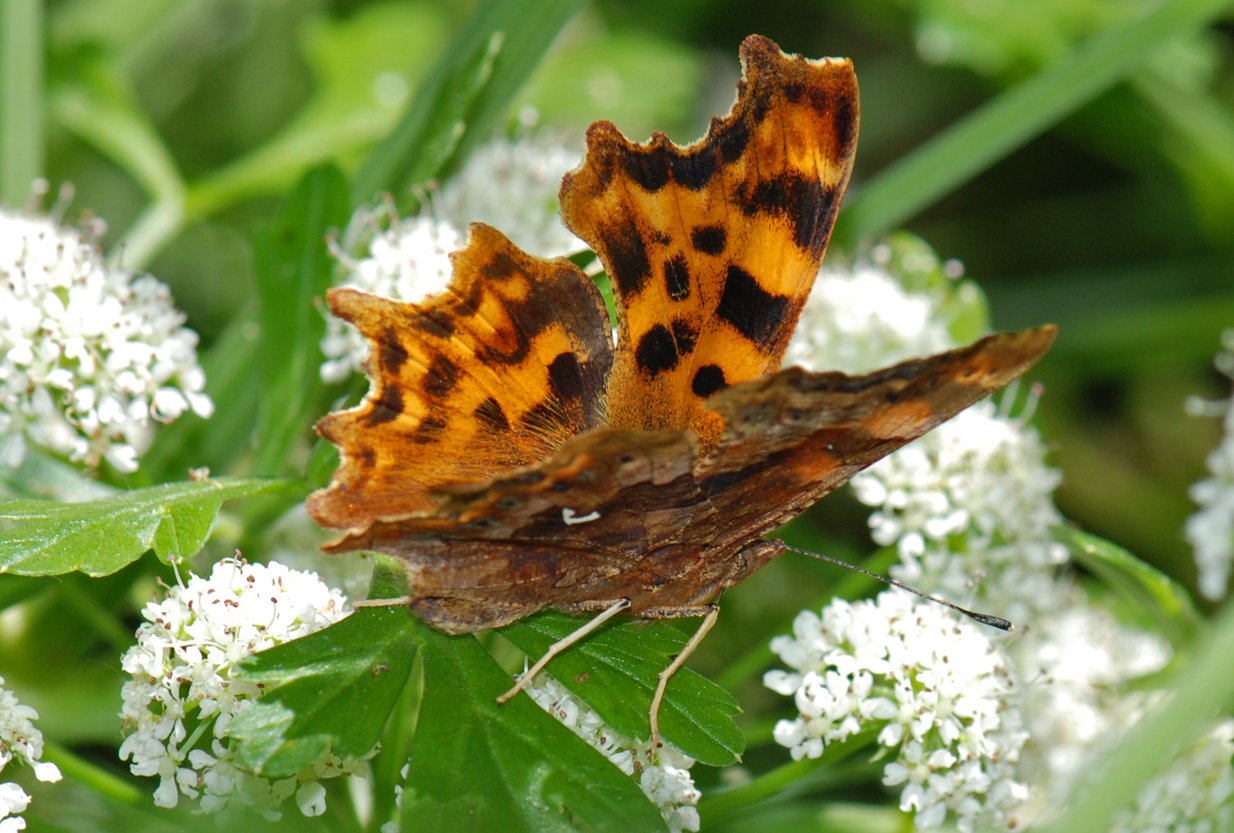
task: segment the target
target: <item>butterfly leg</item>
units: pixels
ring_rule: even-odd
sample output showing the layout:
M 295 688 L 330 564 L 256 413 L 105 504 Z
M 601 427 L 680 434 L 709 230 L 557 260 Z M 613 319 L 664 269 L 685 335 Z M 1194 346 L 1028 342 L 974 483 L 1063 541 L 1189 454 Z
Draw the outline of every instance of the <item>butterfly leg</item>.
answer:
M 684 664 L 701 643 L 703 639 L 716 623 L 719 613 L 718 602 L 706 606 L 708 611 L 698 629 L 674 659 L 670 665 L 660 672 L 656 689 L 651 702 L 649 718 L 651 755 L 655 755 L 661 744 L 660 738 L 658 713 L 663 701 L 669 680 Z
M 551 645 L 540 659 L 519 677 L 515 685 L 503 694 L 496 698 L 498 703 L 504 703 L 511 699 L 520 691 L 556 656 L 585 637 L 615 615 L 630 607 L 631 601 L 626 597 L 615 603 L 574 631 Z

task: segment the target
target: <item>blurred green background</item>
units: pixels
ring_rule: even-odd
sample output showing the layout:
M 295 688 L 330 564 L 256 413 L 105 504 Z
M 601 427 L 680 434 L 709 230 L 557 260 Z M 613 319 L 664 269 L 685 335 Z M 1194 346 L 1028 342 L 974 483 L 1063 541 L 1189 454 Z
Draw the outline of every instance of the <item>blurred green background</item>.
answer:
M 638 140 L 657 128 L 683 143 L 701 135 L 710 116 L 727 111 L 738 75 L 737 46 L 748 33 L 768 34 L 789 52 L 852 57 L 861 86 L 861 137 L 852 187 L 837 228 L 832 254 L 857 255 L 877 235 L 902 227 L 924 238 L 944 258 L 958 258 L 989 297 L 992 321 L 999 329 L 1056 321 L 1062 335 L 1033 377 L 1044 384 L 1038 421 L 1065 480 L 1057 499 L 1065 515 L 1194 586 L 1193 558 L 1180 530 L 1193 508 L 1186 489 L 1204 474 L 1204 457 L 1220 441 L 1220 421 L 1185 415 L 1188 396 L 1228 397 L 1230 382 L 1212 368 L 1222 329 L 1234 326 L 1234 13 L 1215 0 L 983 0 L 747 3 L 734 0 L 606 0 L 582 4 L 493 128 L 509 127 L 528 106 L 580 143 L 586 124 L 604 117 Z M 364 167 L 480 4 L 467 2 L 327 2 L 323 0 L 63 0 L 46 4 L 4 0 L 0 10 L 0 183 L 9 206 L 26 202 L 31 171 L 76 188 L 67 216 L 88 212 L 107 219 L 104 243 L 122 262 L 166 280 L 207 348 L 220 342 L 231 322 L 251 316 L 257 291 L 254 245 L 288 190 L 311 163 L 334 158 L 355 175 Z M 785 557 L 728 595 L 718 634 L 775 632 L 799 610 L 854 582 L 815 562 Z M 707 642 L 696 665 L 732 685 L 750 715 L 768 701 L 755 673 L 769 654 L 720 635 Z M 841 493 L 811 512 L 798 529 L 836 554 L 862 558 L 872 550 L 853 500 Z M 63 585 L 102 599 L 108 586 L 71 576 Z M 480 135 L 443 154 L 445 175 Z M 530 17 L 567 0 L 510 5 Z M 253 410 L 215 416 L 249 424 Z M 129 635 L 110 634 L 121 649 Z

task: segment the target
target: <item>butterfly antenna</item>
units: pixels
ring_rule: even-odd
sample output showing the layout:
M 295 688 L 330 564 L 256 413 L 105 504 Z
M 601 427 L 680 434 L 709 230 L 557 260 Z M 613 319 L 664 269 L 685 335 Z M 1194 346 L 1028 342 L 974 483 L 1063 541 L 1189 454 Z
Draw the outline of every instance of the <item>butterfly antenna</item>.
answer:
M 774 540 L 773 543 L 789 551 L 818 559 L 848 569 L 911 593 L 919 597 L 952 609 L 982 624 L 1009 632 L 1015 629 L 1014 624 L 1003 618 L 970 610 L 946 600 L 920 591 L 899 581 L 831 556 L 791 545 L 781 540 Z

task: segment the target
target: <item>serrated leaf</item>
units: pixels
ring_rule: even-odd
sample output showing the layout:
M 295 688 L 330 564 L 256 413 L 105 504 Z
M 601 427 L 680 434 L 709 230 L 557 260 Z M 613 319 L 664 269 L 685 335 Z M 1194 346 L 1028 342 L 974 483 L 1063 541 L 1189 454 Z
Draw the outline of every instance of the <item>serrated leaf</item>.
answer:
M 289 452 L 310 430 L 316 396 L 320 389 L 321 340 L 326 328 L 325 318 L 315 304 L 332 282 L 333 261 L 326 245 L 328 231 L 345 226 L 350 212 L 346 179 L 336 166 L 324 165 L 311 169 L 303 176 L 258 241 L 256 278 L 260 305 L 261 339 L 260 357 L 264 383 L 259 413 L 256 472 L 267 474 L 283 473 L 287 468 Z
M 1055 538 L 1068 547 L 1077 561 L 1131 603 L 1139 613 L 1154 624 L 1154 630 L 1167 638 L 1176 650 L 1187 648 L 1202 622 L 1186 591 L 1169 577 L 1112 542 L 1071 527 L 1058 527 L 1055 531 Z
M 689 635 L 667 623 L 625 621 L 602 628 L 555 658 L 546 669 L 555 679 L 598 712 L 609 726 L 629 738 L 646 739 L 649 734 L 648 712 L 659 674 L 682 648 Z M 738 762 L 745 738 L 732 719 L 741 709 L 731 693 L 688 668 L 681 668 L 670 680 L 660 714 L 661 731 L 665 740 L 696 760 L 717 767 Z M 550 610 L 501 629 L 501 633 L 533 659 L 538 659 L 552 643 L 576 630 L 585 620 Z
M 0 504 L 0 521 L 7 521 L 0 536 L 0 573 L 37 576 L 79 571 L 95 577 L 114 573 L 152 549 L 163 560 L 194 555 L 205 543 L 223 500 L 273 492 L 289 487 L 288 481 L 225 478 L 214 481 L 180 482 L 127 492 L 105 499 L 80 503 L 64 503 L 42 500 L 20 500 Z
M 449 637 L 422 626 L 417 632 L 424 662 L 425 688 L 413 744 L 401 820 L 403 829 L 427 833 L 465 830 L 469 833 L 569 833 L 580 830 L 621 833 L 666 829 L 657 809 L 645 798 L 634 781 L 524 696 L 499 707 L 494 700 L 510 683 L 473 636 Z
M 264 697 L 232 722 L 230 732 L 238 758 L 253 771 L 272 778 L 290 777 L 330 750 L 342 757 L 361 757 L 374 748 L 409 676 L 417 645 L 413 637 L 415 627 L 406 608 L 364 608 L 329 628 L 253 656 L 239 666 L 238 679 L 264 686 Z

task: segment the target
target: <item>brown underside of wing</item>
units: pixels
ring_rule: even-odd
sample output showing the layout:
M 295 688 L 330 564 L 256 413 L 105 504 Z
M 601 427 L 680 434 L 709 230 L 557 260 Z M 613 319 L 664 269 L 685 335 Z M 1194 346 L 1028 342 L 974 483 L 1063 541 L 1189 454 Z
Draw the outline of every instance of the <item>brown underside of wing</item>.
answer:
M 716 448 L 700 458 L 688 432 L 637 432 L 603 428 L 572 440 L 550 459 L 492 483 L 455 489 L 432 516 L 374 525 L 367 533 L 344 540 L 342 548 L 372 548 L 407 560 L 418 613 L 439 629 L 457 633 L 499 626 L 548 606 L 570 612 L 597 611 L 628 597 L 633 615 L 698 615 L 698 606 L 750 574 L 778 552 L 760 538 L 871 464 L 1023 374 L 1045 351 L 1055 336 L 1053 327 L 990 336 L 968 347 L 859 376 L 788 369 L 769 378 L 734 386 L 711 399 L 727 426 Z M 564 509 L 572 510 L 574 523 L 567 522 Z

